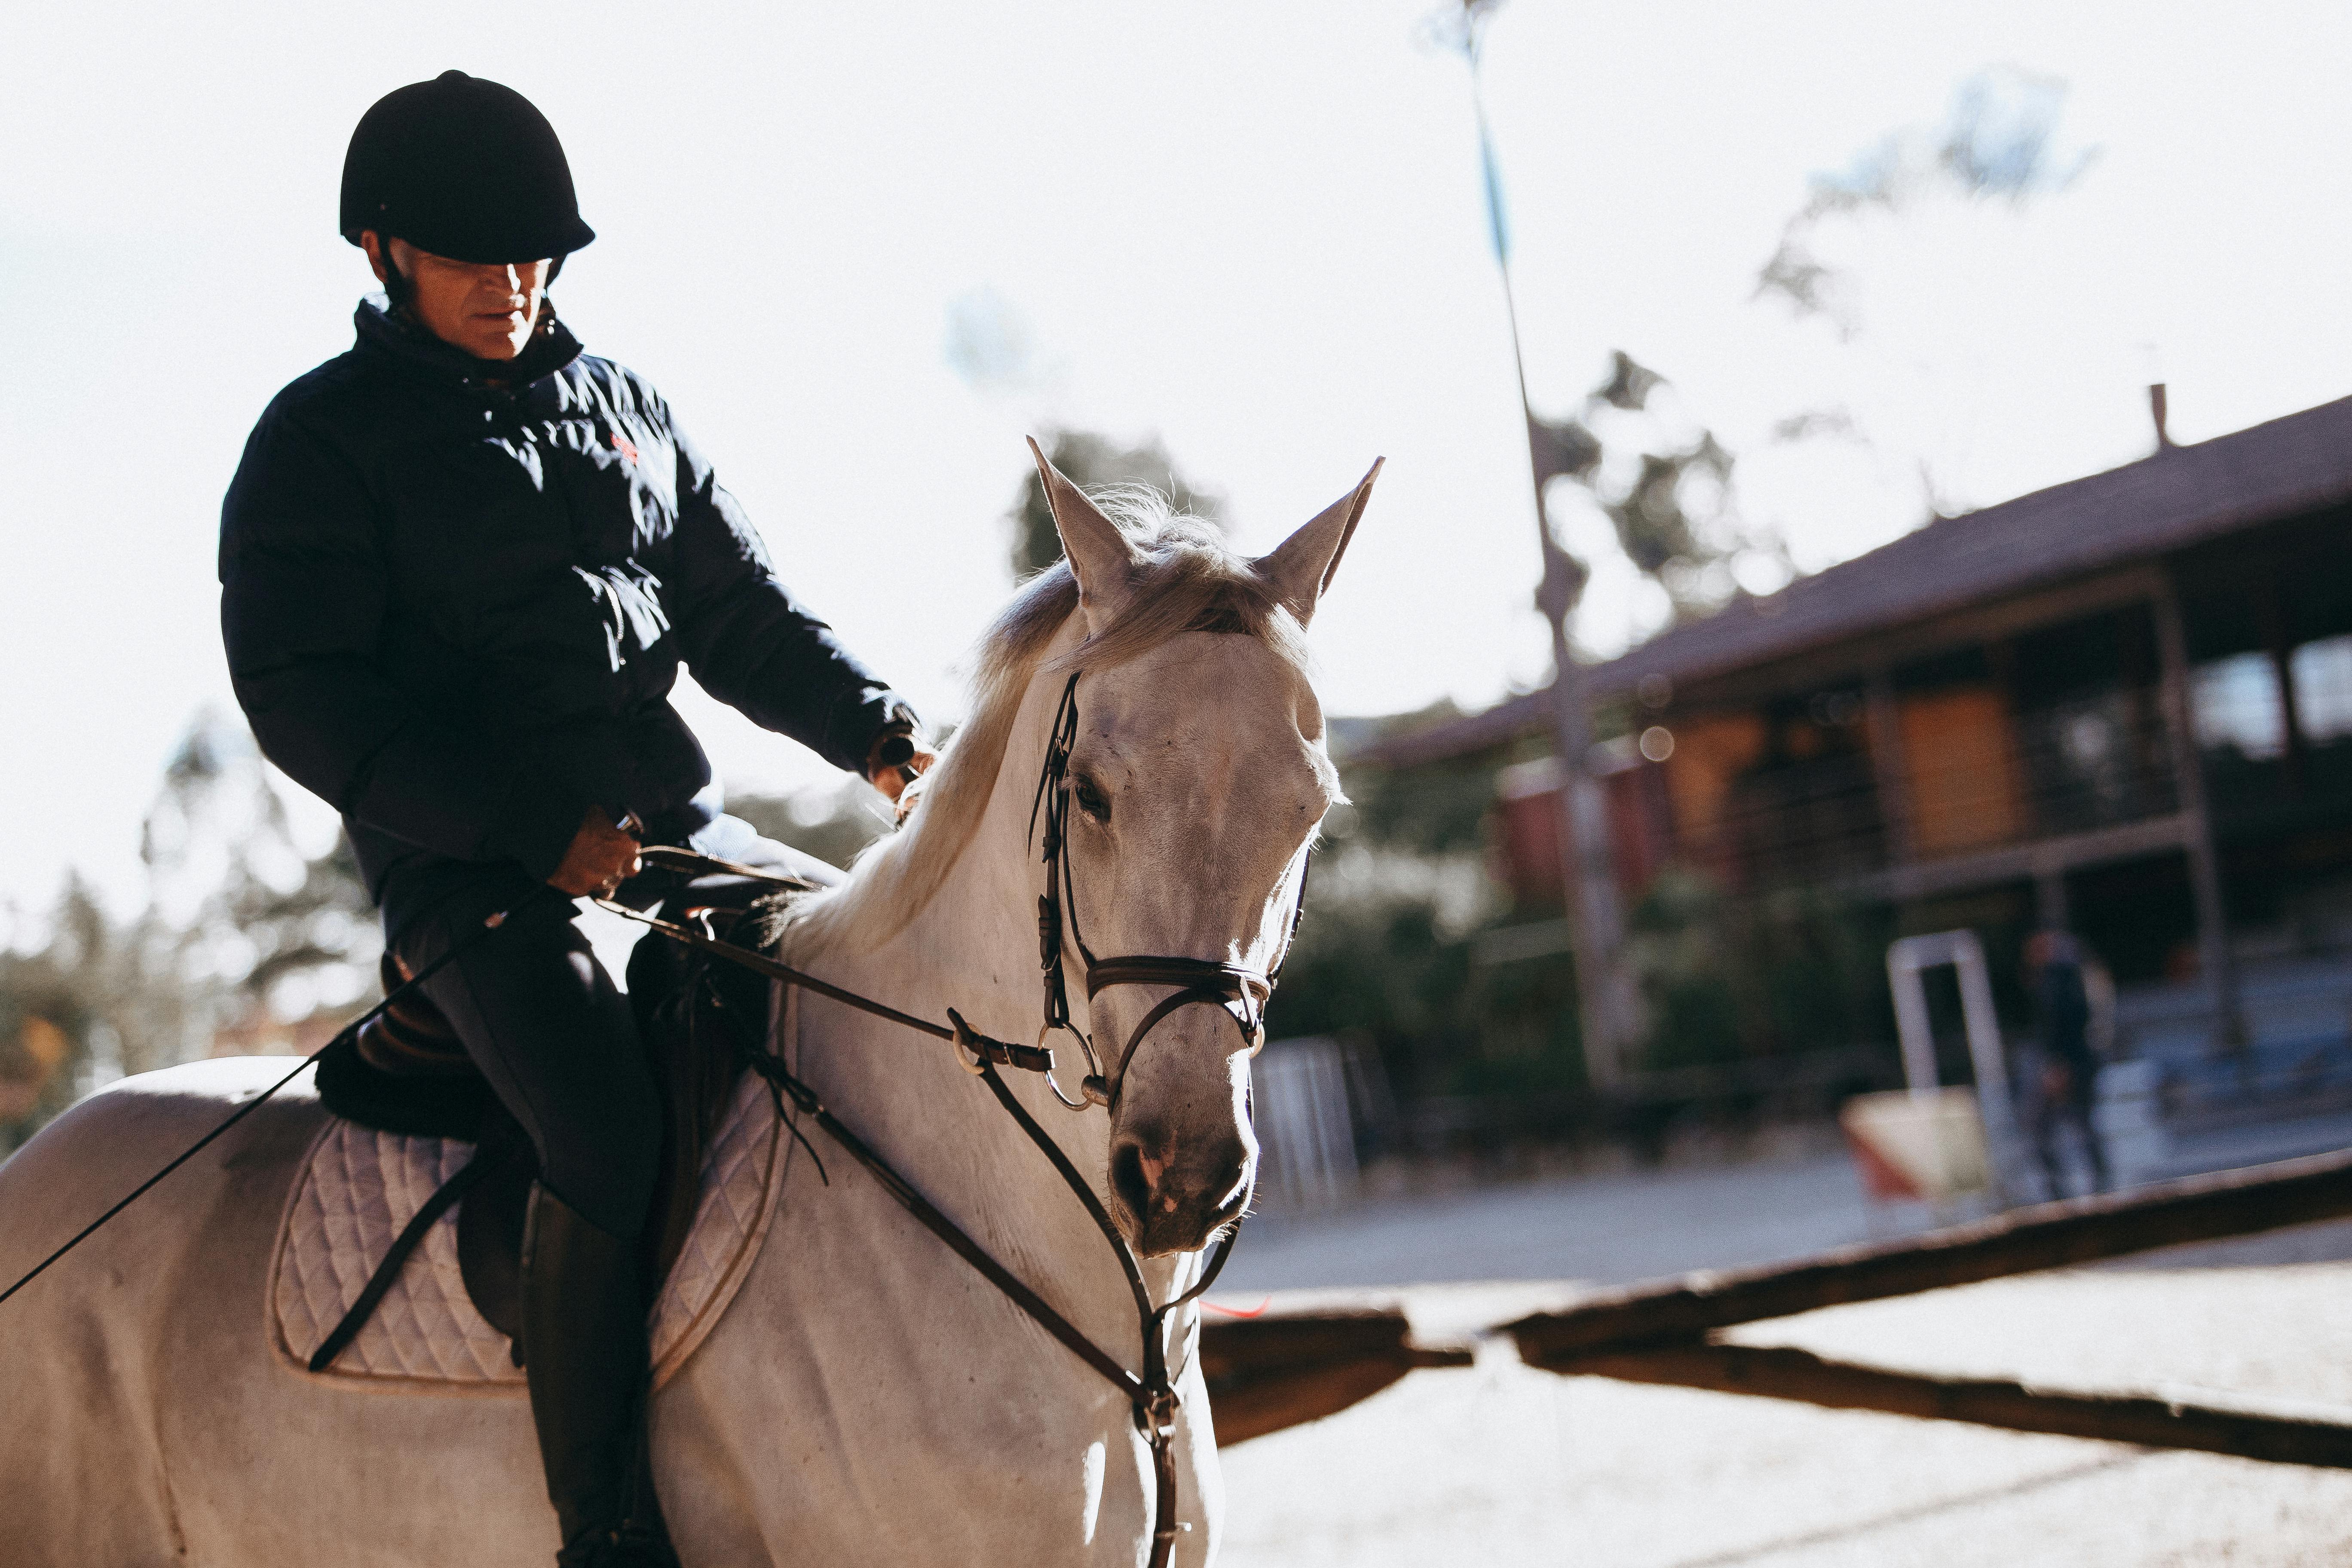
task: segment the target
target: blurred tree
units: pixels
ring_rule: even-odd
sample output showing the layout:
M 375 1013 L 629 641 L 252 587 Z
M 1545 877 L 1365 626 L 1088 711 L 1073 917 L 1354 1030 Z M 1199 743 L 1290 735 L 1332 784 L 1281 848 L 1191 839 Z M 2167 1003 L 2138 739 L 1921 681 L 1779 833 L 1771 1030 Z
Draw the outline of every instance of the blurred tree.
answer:
M 1136 446 L 1123 446 L 1098 433 L 1056 428 L 1041 442 L 1054 466 L 1088 493 L 1112 487 L 1142 487 L 1164 495 L 1177 513 L 1222 523 L 1223 497 L 1192 486 L 1176 470 L 1171 458 L 1156 439 Z M 1026 580 L 1061 558 L 1063 549 L 1034 465 L 1024 476 L 1018 501 L 1007 515 L 1012 530 L 1012 562 L 1015 582 Z
M 1343 777 L 1349 805 L 1339 808 L 1325 826 L 1328 838 L 1355 840 L 1397 851 L 1440 857 L 1481 853 L 1484 841 L 1484 823 L 1494 799 L 1493 767 L 1482 759 L 1455 760 L 1412 768 L 1349 767 Z
M 1712 879 L 1685 867 L 1661 873 L 1632 913 L 1629 949 L 1651 1005 L 1653 1026 L 1644 1064 L 1656 1070 L 1697 1066 L 1895 1037 L 1881 956 L 1894 933 L 1888 912 L 1849 904 L 1818 890 L 1800 889 L 1761 899 L 1731 898 Z
M 1721 606 L 1738 590 L 1741 574 L 1783 583 L 1797 574 L 1784 540 L 1771 528 L 1748 522 L 1738 512 L 1733 491 L 1734 456 L 1711 431 L 1657 401 L 1668 379 L 1621 350 L 1613 352 L 1609 371 L 1572 417 L 1534 421 L 1533 447 L 1543 479 L 1566 479 L 1581 488 L 1611 526 L 1615 542 L 1633 565 L 1664 589 L 1677 621 L 1697 618 Z
M 0 1147 L 10 1146 L 75 1098 L 117 1078 L 225 1051 L 310 1050 L 358 1009 L 373 987 L 380 942 L 369 899 L 341 835 L 328 852 L 311 858 L 299 848 L 277 787 L 240 722 L 202 713 L 173 755 L 142 836 L 149 901 L 133 919 L 116 921 L 79 878 L 71 877 L 32 942 L 0 952 Z
M 1796 321 L 1822 323 L 1845 349 L 1850 372 L 1867 398 L 1867 419 L 1835 403 L 1783 418 L 1773 432 L 1776 443 L 1827 438 L 1870 454 L 1874 466 L 1915 471 L 1928 521 L 1971 510 L 1979 411 L 2002 395 L 1985 377 L 1971 324 L 1981 316 L 1968 297 L 1979 272 L 1991 289 L 2005 286 L 1984 264 L 2013 253 L 2021 215 L 2070 191 L 2096 163 L 2100 151 L 2061 135 L 2068 87 L 2059 79 L 2001 64 L 1977 70 L 1958 82 L 1940 120 L 1900 127 L 1860 150 L 1841 169 L 1811 175 L 1804 202 L 1786 220 L 1777 247 L 1758 270 L 1752 298 L 1779 300 Z M 1887 308 L 1908 295 L 1908 310 Z
M 114 938 L 101 907 L 78 876 L 70 875 L 47 921 L 47 941 L 32 951 L 0 949 L 0 1152 L 13 1147 L 21 1137 L 70 1101 L 89 1052 L 98 1007 L 107 994 L 105 970 Z
M 1034 329 L 1014 304 L 993 289 L 983 285 L 957 296 L 949 302 L 943 352 L 950 367 L 973 390 L 985 394 L 1015 394 L 1039 391 L 1057 378 L 1057 369 L 1043 361 Z
M 373 987 L 381 939 L 372 903 L 344 837 L 338 832 L 324 853 L 311 858 L 299 845 L 279 784 L 240 720 L 208 711 L 199 716 L 166 767 L 163 790 L 144 826 L 142 851 L 150 877 L 150 917 L 175 933 L 192 978 L 206 981 L 215 996 L 206 1038 L 186 1042 L 176 1060 L 222 1046 L 247 1050 L 286 1049 L 339 1025 Z
M 1755 296 L 1778 295 L 1797 318 L 1825 317 L 1844 341 L 1863 331 L 1856 281 L 1851 272 L 1821 260 L 1813 247 L 1816 234 L 1827 221 L 1874 212 L 1894 215 L 1941 195 L 1968 202 L 2005 201 L 2012 210 L 2070 189 L 2096 161 L 2100 148 L 2058 149 L 2058 130 L 2069 88 L 2063 80 L 2007 65 L 1979 69 L 1958 83 L 1941 122 L 1896 130 L 1856 154 L 1843 170 L 1813 175 L 1807 201 L 1786 221 L 1780 244 L 1758 273 Z
M 1327 816 L 1312 868 L 1306 910 L 1268 1019 L 1277 1037 L 1359 1031 L 1374 1044 L 1400 1094 L 1459 1092 L 1463 1065 L 1479 1060 L 1484 1029 L 1493 1022 L 1472 1006 L 1472 939 L 1504 912 L 1486 869 L 1482 818 L 1492 799 L 1491 770 L 1467 763 L 1413 769 L 1343 765 L 1342 783 L 1349 800 Z M 1352 725 L 1369 739 L 1371 727 Z
M 1639 973 L 1650 1010 L 1652 1029 L 1643 1065 L 1659 1070 L 1727 1062 L 1743 1055 L 1747 1043 L 1737 973 L 1738 945 L 1731 913 L 1709 879 L 1679 868 L 1660 874 L 1631 913 L 1629 958 Z

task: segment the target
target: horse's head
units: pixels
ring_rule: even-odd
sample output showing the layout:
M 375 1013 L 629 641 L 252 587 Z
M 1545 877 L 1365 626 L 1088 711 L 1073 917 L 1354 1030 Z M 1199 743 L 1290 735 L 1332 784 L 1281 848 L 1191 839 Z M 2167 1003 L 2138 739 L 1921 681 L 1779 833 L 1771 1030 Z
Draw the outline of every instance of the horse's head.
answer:
M 1088 638 L 1073 656 L 1076 722 L 1068 751 L 1066 844 L 1072 908 L 1064 915 L 1097 961 L 1142 956 L 1224 964 L 1262 976 L 1279 963 L 1286 945 L 1309 845 L 1339 792 L 1299 637 L 1332 576 L 1379 470 L 1274 551 L 1235 574 L 1231 557 L 1213 593 L 1152 567 L 1151 544 L 1124 531 L 1040 456 L 1041 474 L 1076 584 Z M 1245 980 L 1232 984 L 1244 995 L 1223 1006 L 1204 994 L 1152 1016 L 1187 988 L 1179 980 L 1119 980 L 1087 997 L 1085 961 L 1074 941 L 1069 946 L 1071 1008 L 1094 1038 L 1113 1093 L 1109 1183 L 1113 1212 L 1131 1243 L 1147 1257 L 1196 1248 L 1243 1211 L 1255 1176 L 1258 1145 L 1249 1122 L 1249 1068 L 1264 992 Z

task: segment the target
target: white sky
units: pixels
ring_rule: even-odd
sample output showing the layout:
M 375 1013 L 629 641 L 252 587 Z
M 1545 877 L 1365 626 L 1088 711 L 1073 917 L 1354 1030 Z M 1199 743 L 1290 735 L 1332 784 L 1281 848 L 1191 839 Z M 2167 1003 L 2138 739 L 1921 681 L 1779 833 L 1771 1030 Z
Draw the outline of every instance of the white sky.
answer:
M 1 904 L 44 905 L 70 863 L 125 903 L 138 897 L 137 830 L 164 755 L 201 704 L 227 702 L 212 563 L 218 501 L 251 423 L 277 387 L 346 346 L 364 264 L 333 232 L 336 178 L 352 124 L 382 92 L 454 65 L 524 90 L 563 135 L 597 243 L 567 270 L 557 297 L 584 340 L 659 384 L 761 525 L 788 579 L 929 710 L 954 710 L 956 659 L 1008 591 L 1001 515 L 1024 470 L 1023 434 L 1054 419 L 1164 440 L 1191 477 L 1224 493 L 1242 544 L 1266 549 L 1386 454 L 1390 466 L 1316 634 L 1333 711 L 1482 701 L 1545 673 L 1529 497 L 1501 305 L 1486 245 L 1463 67 L 1415 42 L 1425 0 L 549 8 L 522 14 L 409 0 L 389 6 L 18 6 L 0 63 L 0 564 Z M 2143 384 L 2169 381 L 2177 437 L 2200 439 L 2352 391 L 2346 243 L 2352 14 L 2332 5 L 1546 4 L 1516 0 L 1491 30 L 1489 100 L 1510 191 L 1529 372 L 1538 405 L 1569 411 L 1620 346 L 1674 378 L 1683 407 L 1740 454 L 1740 501 L 1817 567 L 1885 541 L 1924 514 L 1913 458 L 1979 505 L 2135 458 L 2149 445 Z M 1941 207 L 1823 237 L 1861 278 L 1868 335 L 1849 346 L 1750 291 L 1807 180 L 1897 128 L 1937 121 L 1962 77 L 2005 63 L 2069 82 L 2061 142 L 2101 151 L 2074 189 L 2025 210 Z M 956 379 L 941 353 L 949 302 L 984 287 L 1025 317 L 1055 373 L 1045 390 L 984 395 Z M 814 759 L 696 699 L 688 709 L 731 782 L 772 786 L 816 777 Z M 1605 565 L 1589 599 L 1591 643 L 1619 645 L 1656 609 Z M 1774 420 L 1843 404 L 1883 445 L 1772 447 Z

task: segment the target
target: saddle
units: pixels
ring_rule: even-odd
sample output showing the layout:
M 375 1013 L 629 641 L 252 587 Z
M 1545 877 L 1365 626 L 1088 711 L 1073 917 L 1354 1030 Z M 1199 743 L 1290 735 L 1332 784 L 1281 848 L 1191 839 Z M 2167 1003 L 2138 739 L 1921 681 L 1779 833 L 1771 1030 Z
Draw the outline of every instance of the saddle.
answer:
M 314 1371 L 326 1367 L 357 1336 L 432 1225 L 456 1206 L 458 1258 L 467 1294 L 484 1320 L 511 1342 L 514 1365 L 524 1363 L 520 1322 L 524 1215 L 539 1163 L 530 1140 L 479 1073 L 448 1022 L 422 991 L 410 991 L 366 1027 L 322 1053 L 317 1070 L 317 1089 L 327 1110 L 364 1127 L 404 1135 L 461 1140 L 475 1145 L 474 1157 L 441 1186 L 399 1233 L 351 1309 L 309 1359 Z M 743 1047 L 758 1048 L 766 1025 L 769 983 L 650 933 L 632 950 L 626 988 L 662 1102 L 664 1140 L 650 1217 L 641 1239 L 648 1306 L 662 1289 L 693 1227 L 705 1158 L 715 1129 L 740 1079 Z M 784 893 L 753 897 L 758 889 L 721 886 L 681 911 L 709 934 L 764 950 L 780 931 Z M 406 966 L 387 950 L 379 972 L 387 994 L 412 977 Z

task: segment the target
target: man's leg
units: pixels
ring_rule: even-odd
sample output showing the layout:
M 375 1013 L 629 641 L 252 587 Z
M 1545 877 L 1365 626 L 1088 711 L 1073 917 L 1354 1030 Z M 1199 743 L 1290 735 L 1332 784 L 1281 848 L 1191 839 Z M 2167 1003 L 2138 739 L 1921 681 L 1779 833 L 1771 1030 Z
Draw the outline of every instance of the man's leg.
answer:
M 2035 1157 L 2045 1176 L 2048 1198 L 2053 1202 L 2066 1197 L 2063 1161 L 2058 1132 L 2059 1109 L 2046 1084 L 2035 1082 L 2025 1100 L 2021 1121 Z
M 2091 1171 L 2091 1192 L 2095 1194 L 2109 1190 L 2111 1175 L 2095 1121 L 2095 1077 L 2091 1073 L 2082 1074 L 2081 1087 L 2072 1102 L 2072 1112 L 2080 1129 L 2082 1142 Z
M 495 1090 L 531 1138 L 541 1160 L 524 1239 L 521 1340 L 532 1411 L 568 1564 L 667 1562 L 653 1545 L 628 1556 L 627 1528 L 659 1518 L 649 1499 L 635 1498 L 648 1368 L 645 1289 L 636 1242 L 651 1198 L 662 1134 L 658 1099 L 628 1005 L 595 960 L 566 901 L 537 900 L 425 984 Z M 400 955 L 414 970 L 432 962 L 468 921 L 513 900 L 520 887 L 502 882 L 457 895 L 401 935 Z
M 2039 1130 L 2036 1143 L 2038 1158 L 2044 1173 L 2049 1200 L 2061 1201 L 2068 1195 L 2056 1131 L 2055 1116 L 2044 1118 Z

